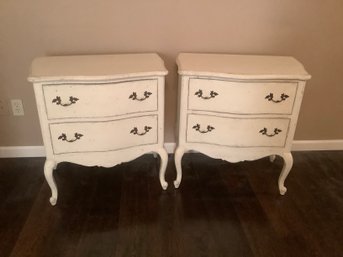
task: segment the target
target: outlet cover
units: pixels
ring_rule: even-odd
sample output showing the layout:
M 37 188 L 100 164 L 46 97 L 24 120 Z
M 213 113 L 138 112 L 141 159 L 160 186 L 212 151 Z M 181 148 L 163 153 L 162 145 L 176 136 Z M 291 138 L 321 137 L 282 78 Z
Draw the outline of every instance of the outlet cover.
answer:
M 23 106 L 22 101 L 21 99 L 11 99 L 11 103 L 13 115 L 16 116 L 23 116 L 24 114 L 24 110 Z

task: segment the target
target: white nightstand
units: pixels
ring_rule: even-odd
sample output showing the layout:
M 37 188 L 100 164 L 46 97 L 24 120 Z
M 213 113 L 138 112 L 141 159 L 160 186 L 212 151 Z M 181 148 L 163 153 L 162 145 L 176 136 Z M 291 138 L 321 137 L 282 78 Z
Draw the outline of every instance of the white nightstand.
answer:
M 163 189 L 168 188 L 164 176 L 168 159 L 167 153 L 163 146 L 164 142 L 164 77 L 167 73 L 162 60 L 157 54 L 123 54 L 121 55 L 64 56 L 36 58 L 33 62 L 29 81 L 33 82 L 43 138 L 46 151 L 46 160 L 44 168 L 44 174 L 52 192 L 51 204 L 55 206 L 57 199 L 57 188 L 53 178 L 53 169 L 56 169 L 58 163 L 66 161 L 88 166 L 98 166 L 109 167 L 132 160 L 148 152 L 154 152 L 160 155 L 161 163 L 159 178 Z
M 285 194 L 286 190 L 284 182 L 293 164 L 291 148 L 305 86 L 305 81 L 310 79 L 310 75 L 306 72 L 301 64 L 292 57 L 260 56 L 229 55 L 221 54 L 197 54 L 183 53 L 178 56 L 177 61 L 179 71 L 178 132 L 178 144 L 175 154 L 175 162 L 178 176 L 174 182 L 175 188 L 180 185 L 182 175 L 181 162 L 183 154 L 187 151 L 194 150 L 212 157 L 234 162 L 258 159 L 270 155 L 272 161 L 277 154 L 284 159 L 284 165 L 278 182 L 280 194 Z

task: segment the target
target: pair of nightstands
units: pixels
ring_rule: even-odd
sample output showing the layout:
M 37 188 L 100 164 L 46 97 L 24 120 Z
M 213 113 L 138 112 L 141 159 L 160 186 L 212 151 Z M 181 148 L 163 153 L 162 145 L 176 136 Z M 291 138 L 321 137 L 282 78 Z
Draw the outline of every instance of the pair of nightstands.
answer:
M 167 73 L 161 58 L 155 54 L 124 54 L 118 55 L 51 57 L 38 58 L 33 62 L 31 75 L 29 79 L 33 83 L 47 159 L 45 163 L 44 172 L 47 181 L 52 191 L 51 204 L 55 206 L 57 199 L 57 188 L 53 178 L 53 172 L 58 163 L 66 161 L 89 166 L 95 165 L 108 167 L 132 160 L 145 153 L 154 152 L 160 156 L 161 162 L 159 177 L 162 188 L 166 189 L 168 185 L 164 177 L 168 159 L 164 144 L 164 78 Z M 219 158 L 234 162 L 246 160 L 252 160 L 266 156 L 281 155 L 286 162 L 280 176 L 279 183 L 280 193 L 285 194 L 284 181 L 292 165 L 291 146 L 306 80 L 310 78 L 302 66 L 294 59 L 289 57 L 251 56 L 201 54 L 180 54 L 177 61 L 180 73 L 178 114 L 178 144 L 175 154 L 175 160 L 177 175 L 174 185 L 178 187 L 181 181 L 181 158 L 186 151 L 195 150 L 215 158 Z

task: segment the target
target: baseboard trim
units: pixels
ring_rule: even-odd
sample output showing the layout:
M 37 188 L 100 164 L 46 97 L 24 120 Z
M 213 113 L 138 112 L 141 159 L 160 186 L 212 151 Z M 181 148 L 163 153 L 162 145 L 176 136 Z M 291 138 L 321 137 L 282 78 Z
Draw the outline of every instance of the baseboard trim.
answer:
M 44 146 L 9 146 L 1 147 L 0 145 L 0 158 L 16 158 L 37 157 L 45 157 L 46 155 L 45 151 Z M 166 143 L 164 144 L 165 148 L 169 154 L 173 154 L 176 147 L 176 143 L 170 143 Z
M 12 158 L 31 157 L 45 157 L 45 151 L 44 146 L 8 146 L 4 147 L 0 147 L 0 158 Z
M 339 150 L 343 150 L 343 140 L 295 140 L 292 147 L 292 151 L 324 151 Z M 11 158 L 34 157 L 45 157 L 45 150 L 43 146 L 9 146 L 1 147 L 0 145 L 0 158 Z M 176 143 L 172 142 L 167 142 L 169 143 L 165 143 L 165 147 L 168 153 L 173 154 L 176 147 Z
M 339 150 L 343 150 L 343 140 L 294 140 L 293 143 L 292 147 L 292 151 L 328 151 Z
M 164 146 L 166 150 L 168 153 L 169 154 L 173 154 L 176 148 L 176 143 L 172 142 L 167 142 L 169 143 L 165 143 Z

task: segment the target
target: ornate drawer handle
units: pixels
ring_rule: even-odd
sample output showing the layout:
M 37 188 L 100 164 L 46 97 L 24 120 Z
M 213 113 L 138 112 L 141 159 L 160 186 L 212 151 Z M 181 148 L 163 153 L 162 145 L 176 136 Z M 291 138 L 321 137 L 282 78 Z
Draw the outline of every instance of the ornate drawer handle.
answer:
M 147 91 L 145 91 L 143 95 L 145 96 L 141 98 L 139 98 L 138 99 L 137 94 L 138 93 L 134 92 L 129 96 L 129 99 L 140 101 L 144 101 L 145 99 L 149 98 L 150 95 L 152 95 L 152 93 Z
M 282 133 L 282 130 L 277 128 L 274 129 L 274 134 L 268 134 L 267 129 L 268 128 L 264 128 L 258 132 L 261 133 L 263 135 L 265 135 L 269 137 L 272 137 L 280 133 L 281 131 Z
M 207 130 L 202 130 L 201 131 L 200 126 L 201 125 L 197 124 L 196 125 L 192 127 L 192 128 L 201 133 L 206 133 L 210 132 L 215 129 L 215 128 L 209 125 L 207 126 Z
M 53 99 L 52 102 L 52 103 L 56 103 L 56 105 L 60 105 L 65 107 L 68 106 L 69 106 L 76 103 L 76 101 L 80 100 L 79 99 L 75 97 L 71 96 L 69 98 L 69 103 L 62 103 L 61 97 L 59 96 L 55 96 L 57 97 Z
M 200 88 L 196 93 L 195 91 L 195 95 L 196 95 L 200 98 L 207 100 L 213 98 L 215 98 L 218 94 L 218 93 L 214 91 L 210 91 L 210 96 L 203 96 L 203 92 Z
M 269 100 L 267 101 L 271 101 L 275 103 L 279 103 L 286 100 L 289 96 L 283 93 L 280 95 L 280 100 L 275 100 L 273 99 L 274 97 L 273 93 L 271 93 L 264 98 Z
M 74 142 L 80 139 L 83 135 L 79 133 L 75 133 L 74 136 L 76 138 L 68 140 L 66 135 L 67 134 L 63 133 L 58 137 L 58 141 L 59 140 L 70 142 Z
M 135 127 L 129 132 L 132 134 L 142 136 L 148 133 L 152 128 L 153 127 L 145 126 L 144 127 L 144 132 L 139 132 L 137 127 Z

